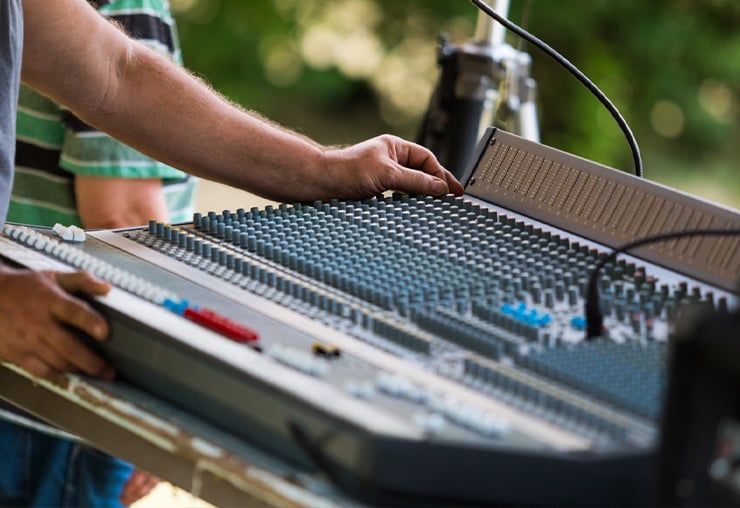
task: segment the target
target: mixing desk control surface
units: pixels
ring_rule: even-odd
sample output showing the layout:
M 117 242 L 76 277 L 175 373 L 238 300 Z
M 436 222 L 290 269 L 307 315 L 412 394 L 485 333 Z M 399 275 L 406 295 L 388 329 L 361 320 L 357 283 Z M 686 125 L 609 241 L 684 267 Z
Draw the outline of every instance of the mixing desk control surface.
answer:
M 507 172 L 495 142 L 512 143 L 526 151 L 526 142 L 492 131 L 478 148 L 464 197 L 382 196 L 362 201 L 334 201 L 194 214 L 192 223 L 173 225 L 153 222 L 146 228 L 93 232 L 80 246 L 57 241 L 44 231 L 6 225 L 2 254 L 34 268 L 87 268 L 120 288 L 98 303 L 115 323 L 106 351 L 127 378 L 293 460 L 319 466 L 341 485 L 373 502 L 632 504 L 646 502 L 646 483 L 661 413 L 669 338 L 681 307 L 699 303 L 725 313 L 737 300 L 727 288 L 712 284 L 720 270 L 733 270 L 738 258 L 720 253 L 707 272 L 684 255 L 662 264 L 660 248 L 641 259 L 623 255 L 606 266 L 599 280 L 606 327 L 602 338 L 585 340 L 584 296 L 592 269 L 621 239 L 602 226 L 598 244 L 583 234 L 584 222 L 554 226 L 528 209 L 504 208 L 482 198 L 499 191 L 480 182 L 494 182 L 491 171 Z M 600 177 L 649 196 L 656 192 L 667 202 L 673 197 L 666 189 L 626 179 L 609 168 L 597 167 Z M 596 165 L 532 144 L 539 158 L 567 159 L 566 179 L 577 169 L 589 173 Z M 707 215 L 737 228 L 740 215 L 702 203 L 694 213 Z M 737 251 L 738 243 L 722 239 L 720 247 Z M 687 196 L 675 195 L 685 208 Z M 689 266 L 682 275 L 675 267 Z

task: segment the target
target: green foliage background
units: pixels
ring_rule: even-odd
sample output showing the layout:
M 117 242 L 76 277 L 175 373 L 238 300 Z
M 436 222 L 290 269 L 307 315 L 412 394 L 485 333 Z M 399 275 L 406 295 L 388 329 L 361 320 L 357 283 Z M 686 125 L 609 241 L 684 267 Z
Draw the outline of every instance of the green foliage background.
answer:
M 351 143 L 386 131 L 414 139 L 427 98 L 436 79 L 435 55 L 438 34 L 447 32 L 456 43 L 471 39 L 477 17 L 476 7 L 466 0 L 334 0 L 170 0 L 178 22 L 186 65 L 231 99 L 327 144 Z M 732 0 L 511 0 L 510 17 L 564 54 L 606 92 L 630 123 L 640 144 L 647 177 L 740 209 L 740 2 Z M 631 172 L 632 164 L 627 144 L 612 118 L 590 93 L 540 51 L 524 45 L 533 58 L 533 75 L 538 84 L 538 103 L 543 143 Z M 347 53 L 359 39 L 374 50 L 350 55 L 348 65 L 366 65 L 361 73 L 347 71 Z M 321 34 L 332 33 L 332 44 L 306 49 Z M 512 46 L 520 44 L 515 37 L 508 38 Z

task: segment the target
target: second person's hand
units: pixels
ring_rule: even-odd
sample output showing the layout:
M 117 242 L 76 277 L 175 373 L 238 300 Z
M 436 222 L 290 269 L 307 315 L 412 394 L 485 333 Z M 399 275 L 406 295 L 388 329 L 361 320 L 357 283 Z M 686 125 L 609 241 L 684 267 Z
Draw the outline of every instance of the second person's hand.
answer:
M 78 372 L 111 380 L 115 373 L 110 365 L 76 338 L 70 328 L 77 329 L 100 341 L 105 340 L 109 332 L 108 325 L 101 315 L 86 302 L 74 296 L 73 293 L 82 293 L 94 296 L 106 294 L 110 289 L 109 285 L 83 272 L 67 273 L 47 271 L 38 272 L 0 267 L 0 359 L 14 363 L 36 376 L 49 379 L 62 372 Z

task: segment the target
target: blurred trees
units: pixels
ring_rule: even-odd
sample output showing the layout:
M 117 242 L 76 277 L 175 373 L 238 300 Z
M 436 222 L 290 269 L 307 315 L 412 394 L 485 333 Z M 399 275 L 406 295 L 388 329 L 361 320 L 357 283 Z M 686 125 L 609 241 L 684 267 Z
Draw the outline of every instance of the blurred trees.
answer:
M 437 76 L 436 49 L 438 35 L 448 33 L 452 41 L 464 42 L 472 36 L 478 10 L 469 1 L 386 0 L 171 0 L 179 25 L 186 65 L 231 99 L 326 143 L 348 143 L 386 131 L 413 139 Z M 511 0 L 510 18 L 519 24 L 525 16 L 527 28 L 566 56 L 602 88 L 630 123 L 642 148 L 647 177 L 740 207 L 740 29 L 740 3 L 735 0 Z M 539 85 L 539 108 L 543 143 L 631 172 L 630 151 L 614 121 L 590 93 L 536 48 L 524 47 L 533 56 L 533 74 Z M 519 45 L 519 40 L 511 36 L 509 43 Z

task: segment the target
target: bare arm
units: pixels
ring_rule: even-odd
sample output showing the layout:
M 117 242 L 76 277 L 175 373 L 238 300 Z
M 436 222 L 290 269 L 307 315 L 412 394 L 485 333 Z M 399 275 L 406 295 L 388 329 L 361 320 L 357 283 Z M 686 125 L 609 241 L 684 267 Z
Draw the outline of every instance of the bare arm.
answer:
M 252 191 L 269 198 L 284 201 L 369 196 L 388 189 L 417 193 L 441 194 L 449 191 L 460 193 L 463 189 L 450 173 L 443 169 L 428 150 L 391 136 L 383 136 L 346 149 L 329 150 L 233 106 L 195 78 L 150 50 L 126 37 L 114 27 L 100 18 L 83 0 L 24 0 L 25 34 L 23 68 L 24 81 L 71 108 L 84 120 L 159 160 L 197 175 Z
M 82 221 L 82 226 L 89 229 L 115 228 L 140 225 L 146 224 L 151 219 L 166 221 L 168 216 L 161 180 L 156 178 L 147 179 L 117 178 L 93 176 L 75 175 L 75 189 L 78 211 Z

